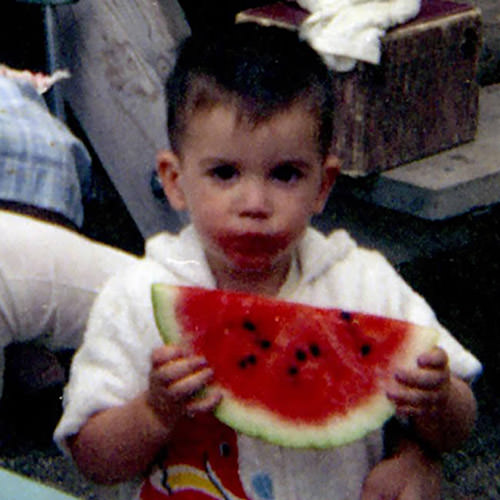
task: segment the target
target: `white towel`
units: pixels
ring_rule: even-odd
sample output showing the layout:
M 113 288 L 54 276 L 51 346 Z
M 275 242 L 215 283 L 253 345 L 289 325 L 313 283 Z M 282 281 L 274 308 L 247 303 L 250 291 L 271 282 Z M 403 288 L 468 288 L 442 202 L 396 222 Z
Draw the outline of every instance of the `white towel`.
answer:
M 413 18 L 420 12 L 421 0 L 298 0 L 298 4 L 311 13 L 305 20 L 300 29 L 301 36 L 310 43 L 313 48 L 319 52 L 330 67 L 338 71 L 349 71 L 354 68 L 358 60 L 374 64 L 379 64 L 381 55 L 381 38 L 389 28 L 407 21 Z

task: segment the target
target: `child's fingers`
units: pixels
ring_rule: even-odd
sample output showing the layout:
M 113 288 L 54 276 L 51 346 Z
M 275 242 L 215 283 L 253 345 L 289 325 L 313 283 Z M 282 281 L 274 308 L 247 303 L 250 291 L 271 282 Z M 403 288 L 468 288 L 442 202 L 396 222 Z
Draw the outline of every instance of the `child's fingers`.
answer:
M 171 404 L 185 404 L 192 396 L 203 388 L 211 379 L 213 372 L 208 366 L 204 357 L 186 354 L 183 348 L 169 346 L 166 348 L 161 348 L 154 351 L 152 355 L 153 366 L 150 375 L 149 391 L 151 399 L 158 408 L 166 408 Z
M 423 368 L 438 369 L 446 369 L 448 365 L 448 355 L 441 347 L 435 347 L 419 356 L 417 361 L 419 367 Z
M 204 357 L 198 356 L 189 356 L 187 357 L 179 357 L 162 364 L 155 370 L 155 374 L 158 380 L 160 380 L 166 385 L 174 383 L 179 380 L 205 368 L 207 368 L 207 363 Z
M 171 397 L 175 399 L 189 398 L 206 386 L 210 381 L 212 379 L 213 373 L 212 369 L 205 367 L 188 375 L 171 382 L 168 387 L 168 391 Z
M 387 393 L 387 397 L 396 405 L 398 415 L 411 416 L 415 416 L 434 411 L 441 400 L 441 396 L 439 392 L 432 392 L 413 389 L 413 390 L 406 389 L 400 391 L 394 390 Z
M 158 367 L 151 369 L 147 397 L 150 405 L 154 410 L 170 427 L 176 419 L 187 412 L 188 405 L 197 398 L 202 391 L 211 380 L 213 375 L 212 369 L 208 367 L 205 359 L 198 356 L 192 356 L 184 357 L 177 352 L 172 352 L 174 356 L 163 357 L 162 353 L 157 361 L 163 360 Z M 209 407 L 211 399 L 208 399 L 202 403 Z
M 171 344 L 167 345 L 164 345 L 158 348 L 154 349 L 151 356 L 151 360 L 153 368 L 157 368 L 162 365 L 171 361 L 188 355 L 189 354 L 184 347 L 178 345 Z
M 415 388 L 429 391 L 438 390 L 449 381 L 450 375 L 447 370 L 435 369 L 415 369 L 413 370 L 401 370 L 395 373 L 395 378 L 398 383 L 408 388 Z
M 419 415 L 436 411 L 445 399 L 446 399 L 451 377 L 448 369 L 437 369 L 421 368 L 410 370 L 402 370 L 396 373 L 394 379 L 394 383 L 388 388 L 387 393 L 388 398 L 396 405 L 397 413 L 401 415 Z
M 417 361 L 417 367 L 412 369 L 398 370 L 395 374 L 395 381 L 399 384 L 408 388 L 412 388 L 430 391 L 439 391 L 446 387 L 450 380 L 451 376 L 448 364 L 448 357 L 445 351 L 440 348 L 436 347 L 425 353 L 420 356 Z
M 212 410 L 218 405 L 222 398 L 220 391 L 212 387 L 208 387 L 204 392 L 193 399 L 186 405 L 186 409 L 187 415 L 191 417 L 198 413 L 203 412 L 207 412 Z

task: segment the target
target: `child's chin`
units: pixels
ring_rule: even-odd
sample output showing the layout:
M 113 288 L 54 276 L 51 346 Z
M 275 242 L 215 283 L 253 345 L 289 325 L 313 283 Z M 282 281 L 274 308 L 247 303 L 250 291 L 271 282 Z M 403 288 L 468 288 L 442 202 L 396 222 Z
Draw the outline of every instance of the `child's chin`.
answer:
M 275 260 L 271 256 L 241 255 L 237 255 L 233 254 L 229 257 L 235 270 L 242 272 L 250 272 L 254 273 L 261 272 L 259 273 L 271 272 L 275 266 Z

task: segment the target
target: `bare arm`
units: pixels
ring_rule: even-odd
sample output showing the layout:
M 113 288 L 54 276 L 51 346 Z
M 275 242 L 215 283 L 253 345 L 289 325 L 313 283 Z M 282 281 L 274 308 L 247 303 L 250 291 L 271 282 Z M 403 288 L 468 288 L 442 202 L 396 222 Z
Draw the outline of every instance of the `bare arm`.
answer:
M 96 483 L 111 484 L 128 480 L 145 471 L 168 441 L 169 436 L 181 416 L 210 410 L 218 403 L 220 395 L 207 389 L 202 396 L 195 396 L 210 380 L 212 373 L 202 358 L 189 355 L 180 348 L 173 346 L 166 346 L 154 351 L 148 390 L 126 404 L 102 411 L 92 416 L 74 437 L 70 438 L 69 445 L 74 458 L 82 473 Z
M 450 374 L 447 355 L 442 349 L 436 348 L 418 358 L 418 368 L 396 373 L 397 387 L 389 392 L 389 397 L 396 405 L 398 415 L 409 417 L 416 436 L 438 453 L 448 451 L 457 447 L 468 437 L 474 425 L 476 418 L 476 401 L 470 386 L 464 381 Z
M 105 410 L 92 416 L 81 429 L 79 433 L 68 440 L 74 460 L 83 474 L 96 483 L 109 484 L 128 480 L 145 470 L 168 440 L 168 436 L 171 429 L 158 418 L 147 402 L 147 395 L 143 394 L 126 405 Z
M 475 424 L 477 409 L 476 401 L 469 384 L 453 375 L 450 380 L 450 386 L 448 390 L 448 397 L 433 411 L 416 416 L 412 419 L 415 431 L 419 437 L 436 451 L 441 453 L 458 448 L 469 436 Z

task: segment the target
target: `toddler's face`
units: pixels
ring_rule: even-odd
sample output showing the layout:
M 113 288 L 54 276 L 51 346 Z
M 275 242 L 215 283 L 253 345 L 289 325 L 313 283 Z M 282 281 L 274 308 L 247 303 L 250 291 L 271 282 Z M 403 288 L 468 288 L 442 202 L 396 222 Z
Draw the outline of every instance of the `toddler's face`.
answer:
M 192 222 L 201 236 L 210 266 L 239 271 L 270 272 L 284 266 L 288 267 L 292 253 L 303 234 L 313 214 L 321 211 L 337 172 L 337 161 L 332 157 L 324 160 L 319 153 L 313 116 L 298 105 L 256 126 L 238 118 L 233 107 L 219 105 L 209 110 L 196 113 L 190 121 L 183 139 L 181 153 L 172 167 L 171 189 L 166 188 L 167 195 L 175 209 L 188 210 Z

